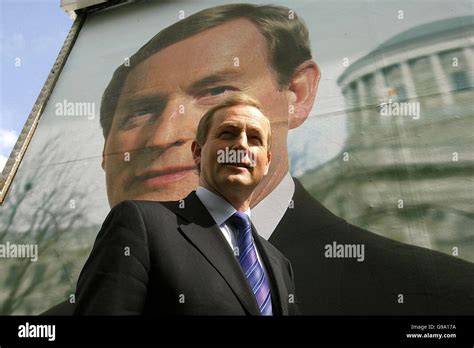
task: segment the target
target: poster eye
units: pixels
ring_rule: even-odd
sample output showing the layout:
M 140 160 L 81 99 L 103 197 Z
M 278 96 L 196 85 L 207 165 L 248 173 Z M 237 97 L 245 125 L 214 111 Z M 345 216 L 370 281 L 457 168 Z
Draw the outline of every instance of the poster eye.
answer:
M 204 95 L 217 96 L 223 94 L 227 91 L 235 90 L 235 89 L 229 86 L 219 86 L 217 87 L 211 88 L 207 90 L 206 90 Z
M 152 114 L 152 111 L 148 110 L 141 110 L 143 111 L 138 111 L 130 113 L 128 116 L 128 118 L 140 117 L 150 115 Z

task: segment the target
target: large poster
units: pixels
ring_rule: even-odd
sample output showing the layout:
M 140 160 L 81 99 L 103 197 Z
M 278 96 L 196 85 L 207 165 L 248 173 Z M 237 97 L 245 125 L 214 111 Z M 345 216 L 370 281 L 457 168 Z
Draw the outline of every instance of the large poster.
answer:
M 96 9 L 87 14 L 47 103 L 42 106 L 38 123 L 23 157 L 14 159 L 20 164 L 0 210 L 0 270 L 0 314 L 37 314 L 64 300 L 73 301 L 78 276 L 108 210 L 123 200 L 181 200 L 197 187 L 198 175 L 190 149 L 200 117 L 209 109 L 234 93 L 245 93 L 259 100 L 272 125 L 272 160 L 270 172 L 258 188 L 252 204 L 252 217 L 259 234 L 269 241 L 288 209 L 303 209 L 292 198 L 298 190 L 353 225 L 394 240 L 439 251 L 469 262 L 474 260 L 472 171 L 474 162 L 472 131 L 473 125 L 474 47 L 472 8 L 470 2 L 430 2 L 430 11 L 424 11 L 425 2 L 378 1 L 374 2 L 277 1 L 263 7 L 265 1 L 249 1 L 247 5 L 231 1 L 134 2 Z M 315 246 L 314 254 L 328 251 Z M 307 254 L 301 264 L 313 258 Z M 8 177 L 8 164 L 2 175 Z

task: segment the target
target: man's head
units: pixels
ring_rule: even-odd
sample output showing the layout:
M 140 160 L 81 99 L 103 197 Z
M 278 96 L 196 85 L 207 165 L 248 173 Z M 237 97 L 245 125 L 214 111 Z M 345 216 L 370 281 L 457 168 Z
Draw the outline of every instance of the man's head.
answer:
M 271 160 L 271 127 L 270 122 L 264 114 L 258 102 L 249 96 L 236 94 L 207 111 L 198 124 L 196 138 L 191 145 L 193 157 L 200 174 L 199 184 L 221 195 L 231 201 L 230 197 L 237 196 L 247 198 L 251 196 L 256 187 L 268 173 Z
M 266 185 L 261 190 L 259 201 L 278 184 L 288 169 L 286 141 L 288 129 L 295 128 L 303 123 L 311 110 L 319 78 L 319 70 L 311 58 L 308 33 L 304 23 L 292 11 L 283 7 L 236 4 L 210 8 L 186 18 L 161 31 L 129 59 L 129 63 L 118 68 L 103 95 L 101 109 L 101 123 L 105 139 L 103 165 L 106 172 L 109 201 L 112 206 L 125 199 L 177 200 L 184 197 L 198 185 L 198 175 L 191 155 L 190 146 L 195 137 L 197 125 L 204 113 L 234 93 L 246 93 L 261 102 L 263 112 L 270 120 L 273 132 L 273 152 L 275 156 Z

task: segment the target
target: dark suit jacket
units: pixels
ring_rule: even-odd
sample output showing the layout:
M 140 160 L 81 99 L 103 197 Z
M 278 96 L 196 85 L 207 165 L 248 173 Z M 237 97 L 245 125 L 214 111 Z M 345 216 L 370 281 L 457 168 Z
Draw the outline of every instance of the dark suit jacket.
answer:
M 438 252 L 397 242 L 361 229 L 334 215 L 313 198 L 295 178 L 294 208 L 288 210 L 271 236 L 269 241 L 289 259 L 293 267 L 300 308 L 303 314 L 345 315 L 350 314 L 418 314 L 422 315 L 455 314 L 474 314 L 474 265 L 460 259 Z M 365 260 L 361 262 L 347 258 L 325 258 L 325 245 L 335 242 L 342 244 L 364 244 Z
M 114 207 L 107 217 L 98 235 L 92 251 L 79 277 L 76 294 L 77 303 L 74 314 L 83 315 L 139 315 L 143 314 L 160 315 L 261 315 L 255 297 L 233 251 L 203 204 L 193 191 L 185 200 L 182 209 L 179 202 L 125 201 Z M 271 288 L 273 315 L 291 315 L 297 313 L 297 304 L 291 299 L 295 292 L 290 263 L 279 251 L 258 235 L 253 227 L 254 239 L 262 260 L 265 265 Z

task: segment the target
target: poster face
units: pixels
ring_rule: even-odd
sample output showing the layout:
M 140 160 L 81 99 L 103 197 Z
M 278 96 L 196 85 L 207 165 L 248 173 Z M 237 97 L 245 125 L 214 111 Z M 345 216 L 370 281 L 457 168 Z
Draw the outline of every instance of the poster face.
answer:
M 233 94 L 244 93 L 258 100 L 272 127 L 272 160 L 269 172 L 257 189 L 251 204 L 254 224 L 261 235 L 269 241 L 288 209 L 300 209 L 292 200 L 295 190 L 304 191 L 334 214 L 359 227 L 394 240 L 436 250 L 472 262 L 474 258 L 472 235 L 472 164 L 474 159 L 472 150 L 473 42 L 469 1 L 454 3 L 432 1 L 429 14 L 422 10 L 424 3 L 389 1 L 377 2 L 273 1 L 273 5 L 254 7 L 265 2 L 253 1 L 243 5 L 223 1 L 141 2 L 105 8 L 88 14 L 42 115 L 0 212 L 0 239 L 5 252 L 23 244 L 29 263 L 10 253 L 1 260 L 0 302 L 4 303 L 2 314 L 36 314 L 65 299 L 73 298 L 77 279 L 101 225 L 111 208 L 125 200 L 178 201 L 197 188 L 200 178 L 190 149 L 200 120 L 204 113 Z

